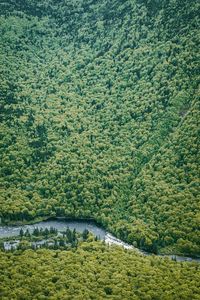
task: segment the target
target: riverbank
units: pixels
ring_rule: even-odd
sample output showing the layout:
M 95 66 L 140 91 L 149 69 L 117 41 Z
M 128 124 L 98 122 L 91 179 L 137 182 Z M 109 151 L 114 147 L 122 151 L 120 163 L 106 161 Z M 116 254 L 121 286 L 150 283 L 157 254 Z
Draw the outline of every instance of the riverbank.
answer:
M 92 218 L 84 218 L 80 217 L 76 218 L 72 216 L 73 217 L 61 216 L 44 216 L 42 217 L 38 217 L 31 220 L 23 220 L 15 221 L 13 220 L 9 221 L 5 221 L 1 219 L 0 226 L 2 227 L 11 226 L 16 227 L 14 226 L 32 225 L 36 224 L 37 223 L 50 220 L 58 220 L 75 221 L 73 220 L 80 221 L 89 221 L 94 222 L 102 227 L 104 226 L 95 220 L 97 219 L 90 217 Z
M 80 232 L 86 229 L 88 230 L 96 236 L 99 236 L 101 240 L 104 240 L 107 244 L 112 245 L 117 245 L 121 246 L 126 249 L 130 250 L 134 250 L 144 255 L 154 255 L 162 257 L 169 257 L 172 259 L 179 261 L 196 261 L 200 262 L 200 257 L 194 257 L 187 255 L 186 257 L 184 254 L 176 252 L 172 253 L 160 253 L 156 254 L 144 251 L 144 250 L 135 247 L 119 239 L 109 232 L 99 224 L 92 218 L 88 219 L 81 218 L 77 219 L 62 217 L 48 217 L 50 218 L 45 218 L 37 220 L 34 222 L 23 224 L 13 224 L 0 226 L 0 238 L 6 238 L 11 237 L 16 238 L 19 234 L 21 229 L 25 230 L 29 230 L 31 232 L 36 228 L 43 228 L 41 229 L 53 227 L 59 231 L 63 231 L 68 227 L 71 229 L 75 229 Z

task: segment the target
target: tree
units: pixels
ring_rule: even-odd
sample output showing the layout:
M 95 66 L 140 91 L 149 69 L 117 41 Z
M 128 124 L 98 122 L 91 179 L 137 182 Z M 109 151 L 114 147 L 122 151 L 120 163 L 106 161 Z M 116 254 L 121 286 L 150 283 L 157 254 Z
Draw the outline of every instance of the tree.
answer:
M 90 232 L 86 229 L 85 228 L 82 234 L 82 237 L 84 241 L 87 240 L 89 233 Z
M 22 228 L 20 230 L 20 237 L 22 238 L 24 236 L 24 232 Z

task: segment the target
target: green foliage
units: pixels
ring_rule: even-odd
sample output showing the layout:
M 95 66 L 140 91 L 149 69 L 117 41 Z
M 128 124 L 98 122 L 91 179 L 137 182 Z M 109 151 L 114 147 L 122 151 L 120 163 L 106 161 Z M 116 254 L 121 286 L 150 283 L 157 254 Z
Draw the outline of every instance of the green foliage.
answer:
M 65 250 L 55 250 L 41 249 L 34 251 L 30 249 L 12 252 L 0 252 L 0 294 L 2 300 L 13 299 L 46 299 L 50 300 L 61 299 L 81 299 L 118 299 L 133 300 L 146 299 L 181 300 L 199 300 L 199 283 L 200 279 L 199 264 L 195 263 L 179 263 L 156 257 L 144 257 L 134 253 L 134 251 L 125 251 L 119 247 L 108 247 L 99 242 L 84 242 L 77 249 Z
M 76 248 L 81 241 L 86 241 L 90 242 L 94 240 L 97 241 L 98 237 L 93 236 L 86 228 L 82 233 L 77 233 L 75 229 L 71 230 L 68 227 L 65 232 L 60 233 L 56 228 L 51 227 L 50 229 L 46 228 L 40 228 L 40 229 L 36 227 L 31 233 L 28 229 L 26 231 L 20 230 L 20 239 L 19 236 L 3 238 L 0 239 L 0 249 L 3 251 L 13 251 L 17 249 L 19 250 L 34 249 L 42 248 L 57 249 L 62 249 L 60 250 L 67 249 Z
M 199 2 L 184 0 L 146 1 L 142 0 L 66 1 L 47 0 L 43 1 L 18 1 L 1 2 L 0 28 L 1 32 L 0 51 L 1 68 L 0 77 L 0 104 L 1 108 L 0 149 L 1 160 L 0 171 L 1 194 L 0 199 L 0 216 L 4 223 L 24 222 L 48 216 L 92 217 L 123 239 L 145 249 L 155 252 L 175 246 L 177 252 L 195 255 L 200 255 L 199 221 L 198 138 L 198 124 L 199 112 L 198 97 L 199 25 L 198 21 Z M 108 294 L 112 291 L 109 286 L 104 288 Z

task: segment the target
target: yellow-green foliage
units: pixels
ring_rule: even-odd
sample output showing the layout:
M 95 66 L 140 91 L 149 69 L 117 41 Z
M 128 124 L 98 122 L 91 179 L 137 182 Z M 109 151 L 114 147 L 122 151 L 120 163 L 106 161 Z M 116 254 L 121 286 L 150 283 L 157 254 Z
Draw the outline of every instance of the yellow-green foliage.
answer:
M 99 242 L 87 242 L 80 245 L 77 250 L 71 250 L 67 251 L 42 249 L 35 251 L 31 250 L 19 251 L 12 253 L 8 253 L 0 252 L 0 296 L 2 300 L 16 300 L 21 299 L 25 300 L 29 299 L 40 300 L 44 299 L 53 300 L 79 300 L 96 299 L 100 300 L 109 299 L 140 300 L 138 299 L 148 300 L 152 299 L 173 300 L 198 300 L 200 291 L 199 286 L 200 277 L 199 264 L 193 263 L 179 263 L 156 257 L 143 257 L 134 253 L 133 251 L 126 251 L 121 248 L 115 247 L 108 247 Z
M 156 252 L 161 248 L 176 247 L 176 251 L 188 254 L 199 255 L 199 229 L 198 134 L 198 97 L 199 25 L 198 21 L 199 1 L 179 0 L 147 1 L 143 0 L 65 1 L 48 0 L 44 1 L 17 1 L 4 1 L 0 8 L 0 28 L 1 32 L 0 51 L 1 70 L 0 74 L 1 150 L 1 176 L 0 215 L 3 222 L 29 221 L 35 218 L 49 216 L 93 217 L 120 237 L 140 247 Z

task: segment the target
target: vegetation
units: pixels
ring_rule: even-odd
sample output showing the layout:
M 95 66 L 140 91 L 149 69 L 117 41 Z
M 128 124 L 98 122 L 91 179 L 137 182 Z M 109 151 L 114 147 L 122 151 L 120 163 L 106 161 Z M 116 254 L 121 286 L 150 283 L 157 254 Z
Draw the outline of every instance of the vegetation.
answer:
M 0 295 L 2 300 L 14 299 L 32 299 L 39 300 L 43 299 L 53 300 L 60 299 L 67 300 L 112 299 L 137 300 L 141 299 L 148 300 L 152 299 L 175 300 L 198 300 L 200 291 L 199 286 L 200 277 L 199 264 L 193 263 L 179 263 L 156 257 L 144 257 L 134 253 L 134 251 L 125 251 L 119 247 L 109 247 L 100 242 L 84 242 L 77 248 L 72 248 L 67 251 L 43 249 L 33 250 L 20 250 L 13 252 L 0 252 L 1 259 L 0 262 Z
M 20 230 L 20 236 L 12 237 L 0 238 L 0 249 L 3 251 L 11 251 L 18 250 L 35 249 L 42 248 L 55 249 L 59 249 L 64 250 L 72 248 L 77 247 L 80 242 L 85 241 L 91 242 L 92 240 L 97 241 L 100 237 L 94 236 L 86 229 L 82 232 L 76 232 L 76 229 L 71 230 L 68 228 L 63 232 L 58 232 L 56 228 L 51 227 L 50 229 L 46 228 L 45 229 L 41 228 L 40 229 L 36 227 L 31 233 L 27 228 L 26 231 Z
M 199 215 L 198 143 L 199 129 L 198 123 L 199 113 L 198 91 L 199 27 L 199 1 L 177 0 L 125 0 L 98 1 L 94 0 L 64 1 L 49 0 L 13 1 L 9 0 L 1 4 L 0 28 L 1 32 L 0 51 L 1 66 L 0 83 L 1 126 L 0 130 L 1 144 L 1 177 L 0 216 L 3 223 L 25 222 L 49 216 L 92 217 L 119 237 L 141 248 L 153 251 L 174 251 L 200 256 Z

